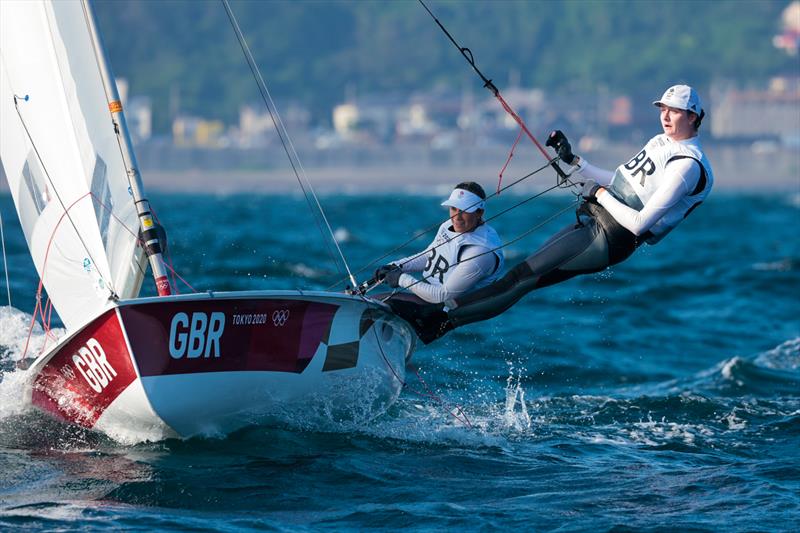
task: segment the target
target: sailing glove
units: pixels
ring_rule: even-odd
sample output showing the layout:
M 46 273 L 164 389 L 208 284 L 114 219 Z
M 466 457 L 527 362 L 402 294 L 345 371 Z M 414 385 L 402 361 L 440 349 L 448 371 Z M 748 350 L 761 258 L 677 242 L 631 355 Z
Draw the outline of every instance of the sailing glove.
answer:
M 387 274 L 395 270 L 401 271 L 399 266 L 392 263 L 384 265 L 375 270 L 374 277 L 375 281 L 380 281 L 384 280 Z
M 566 163 L 572 165 L 576 158 L 576 156 L 572 153 L 571 146 L 566 137 L 561 130 L 555 130 L 550 133 L 546 142 L 546 146 L 551 147 L 555 149 L 560 159 Z
M 394 267 L 396 268 L 385 274 L 384 281 L 390 288 L 400 288 L 399 279 L 402 274 L 402 270 L 398 267 Z
M 602 187 L 593 180 L 588 180 L 583 183 L 581 191 L 581 195 L 586 201 L 594 200 L 597 191 Z

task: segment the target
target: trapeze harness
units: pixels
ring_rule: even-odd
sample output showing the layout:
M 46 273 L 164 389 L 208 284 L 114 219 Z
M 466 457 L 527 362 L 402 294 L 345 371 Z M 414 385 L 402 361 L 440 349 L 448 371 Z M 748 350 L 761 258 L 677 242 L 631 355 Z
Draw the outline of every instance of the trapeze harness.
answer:
M 583 202 L 576 211 L 577 223 L 564 228 L 548 240 L 535 252 L 513 268 L 500 280 L 462 297 L 447 301 L 449 322 L 454 327 L 493 317 L 505 311 L 530 291 L 558 283 L 579 275 L 599 272 L 626 259 L 644 242 L 655 244 L 669 232 L 706 198 L 713 183 L 713 173 L 696 137 L 676 143 L 663 134 L 655 137 L 631 160 L 617 168 L 606 188 L 611 197 L 609 201 L 601 199 L 604 204 L 615 201 L 640 212 L 663 184 L 675 177 L 666 172 L 668 164 L 683 159 L 691 159 L 698 163 L 700 171 L 696 182 L 689 186 L 682 174 L 676 178 L 684 182 L 685 191 L 656 222 L 639 235 L 627 229 L 595 198 Z
M 439 303 L 448 298 L 457 297 L 471 290 L 483 287 L 497 280 L 504 264 L 504 255 L 502 249 L 502 243 L 496 231 L 487 224 L 481 224 L 471 231 L 463 233 L 454 232 L 451 228 L 452 223 L 449 219 L 438 227 L 436 236 L 425 252 L 393 262 L 401 267 L 403 272 L 423 272 L 424 283 L 405 273 L 401 276 L 399 282 L 401 287 L 408 289 L 426 302 Z

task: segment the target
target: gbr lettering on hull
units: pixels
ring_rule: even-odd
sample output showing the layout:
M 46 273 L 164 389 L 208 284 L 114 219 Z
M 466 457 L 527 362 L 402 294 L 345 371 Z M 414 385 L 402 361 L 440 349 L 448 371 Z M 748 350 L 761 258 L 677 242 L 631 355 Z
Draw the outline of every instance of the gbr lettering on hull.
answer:
M 174 315 L 171 321 L 170 329 L 169 348 L 170 356 L 176 360 L 185 357 L 190 359 L 202 357 L 207 358 L 211 357 L 220 358 L 220 339 L 224 331 L 225 323 L 225 314 L 221 312 L 213 312 L 209 315 L 203 312 L 193 312 L 190 317 L 187 313 L 179 312 Z
M 102 392 L 117 375 L 116 371 L 108 361 L 105 352 L 99 342 L 94 338 L 90 338 L 85 345 L 80 348 L 77 353 L 72 356 L 72 360 L 79 372 L 92 389 L 98 393 Z

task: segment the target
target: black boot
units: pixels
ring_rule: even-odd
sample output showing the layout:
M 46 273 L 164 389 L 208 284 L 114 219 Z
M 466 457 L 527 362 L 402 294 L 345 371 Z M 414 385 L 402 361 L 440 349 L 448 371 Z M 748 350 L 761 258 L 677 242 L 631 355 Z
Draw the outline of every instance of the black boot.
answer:
M 454 328 L 448 318 L 447 313 L 443 310 L 444 304 L 420 304 L 413 302 L 396 299 L 389 299 L 387 302 L 395 314 L 407 321 L 414 329 L 421 341 L 426 345 L 441 337 Z

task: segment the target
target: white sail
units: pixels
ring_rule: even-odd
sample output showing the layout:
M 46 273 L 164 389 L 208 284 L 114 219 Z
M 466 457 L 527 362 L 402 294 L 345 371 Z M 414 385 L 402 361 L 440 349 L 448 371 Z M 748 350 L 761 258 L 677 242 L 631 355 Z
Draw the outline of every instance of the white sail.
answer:
M 104 310 L 113 294 L 123 298 L 135 297 L 140 289 L 143 275 L 143 252 L 137 244 L 138 221 L 122 156 L 116 136 L 81 2 L 76 0 L 42 1 L 2 0 L 0 4 L 0 156 L 34 263 L 57 312 L 68 329 L 80 324 Z

